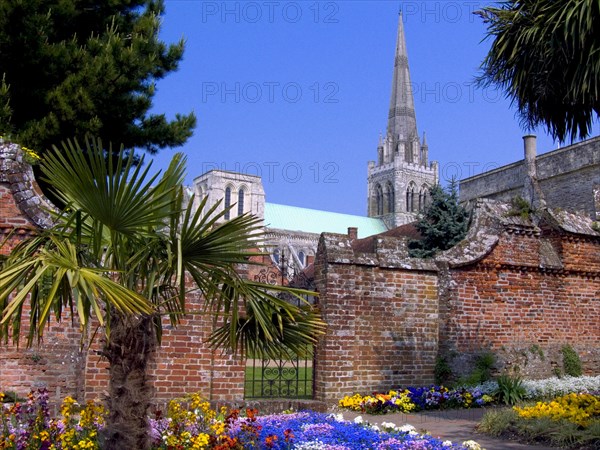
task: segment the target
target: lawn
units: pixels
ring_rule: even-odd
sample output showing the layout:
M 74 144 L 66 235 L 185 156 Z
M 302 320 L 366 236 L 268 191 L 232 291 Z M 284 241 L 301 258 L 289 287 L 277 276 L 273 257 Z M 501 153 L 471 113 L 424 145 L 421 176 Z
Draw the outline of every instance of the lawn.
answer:
M 312 398 L 313 390 L 313 370 L 312 366 L 300 367 L 296 369 L 291 365 L 287 365 L 280 368 L 275 366 L 271 367 L 263 368 L 259 366 L 246 366 L 244 393 L 245 398 L 267 398 L 272 397 L 279 398 L 283 397 L 288 398 Z

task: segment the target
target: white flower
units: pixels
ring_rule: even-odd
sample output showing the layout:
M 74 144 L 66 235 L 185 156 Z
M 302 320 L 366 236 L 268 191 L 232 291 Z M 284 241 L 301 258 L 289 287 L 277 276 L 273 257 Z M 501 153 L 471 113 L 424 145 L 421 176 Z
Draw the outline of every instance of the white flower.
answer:
M 375 431 L 380 431 L 380 428 L 376 425 L 371 425 L 371 427 L 370 428 Z
M 358 416 L 354 419 L 354 423 L 358 424 L 362 424 L 364 422 L 362 416 Z
M 469 441 L 465 441 L 461 444 L 465 447 L 470 450 L 483 450 L 480 445 L 476 442 L 472 440 L 467 440 Z
M 336 414 L 331 414 L 327 417 L 331 418 L 337 422 L 343 422 L 345 421 L 343 415 L 340 413 Z
M 444 441 L 443 440 L 442 446 L 445 447 L 450 447 L 452 446 L 452 442 L 448 440 Z
M 531 399 L 538 399 L 561 396 L 571 393 L 592 392 L 600 390 L 600 376 L 588 376 L 574 377 L 566 376 L 560 379 L 555 377 L 539 380 L 523 380 L 522 384 L 526 391 L 525 397 Z M 477 386 L 484 394 L 491 395 L 498 387 L 497 381 L 489 381 Z
M 394 423 L 388 422 L 382 422 L 381 425 L 384 429 L 395 430 L 397 429 L 396 425 Z
M 398 431 L 409 433 L 417 431 L 415 430 L 417 429 L 413 426 L 409 424 L 406 424 L 398 428 Z

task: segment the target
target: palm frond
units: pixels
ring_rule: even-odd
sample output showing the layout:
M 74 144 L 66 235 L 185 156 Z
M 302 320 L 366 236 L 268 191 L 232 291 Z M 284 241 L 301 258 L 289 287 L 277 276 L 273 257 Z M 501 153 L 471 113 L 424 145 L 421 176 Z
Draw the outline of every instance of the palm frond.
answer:
M 41 168 L 46 180 L 53 188 L 56 196 L 66 205 L 66 209 L 81 211 L 112 231 L 127 235 L 148 233 L 152 227 L 160 226 L 172 212 L 169 206 L 172 201 L 168 187 L 174 183 L 173 178 L 179 177 L 178 167 L 174 167 L 158 182 L 158 186 L 152 190 L 153 183 L 157 180 L 158 174 L 149 177 L 150 163 L 143 169 L 144 157 L 135 166 L 133 153 L 128 154 L 122 149 L 115 157 L 112 150 L 108 151 L 108 161 L 104 154 L 101 141 L 86 140 L 86 147 L 84 151 L 76 141 L 63 143 L 61 151 L 55 147 L 53 152 L 48 152 L 43 161 Z
M 483 87 L 493 86 L 501 89 L 517 108 L 522 124 L 530 129 L 543 124 L 557 140 L 564 141 L 568 136 L 572 140 L 576 137 L 584 138 L 590 134 L 593 120 L 600 114 L 600 43 L 598 25 L 600 21 L 600 3 L 596 0 L 559 1 L 551 0 L 510 0 L 502 3 L 500 7 L 486 7 L 479 13 L 488 25 L 488 36 L 494 40 L 482 66 L 482 72 L 477 81 Z

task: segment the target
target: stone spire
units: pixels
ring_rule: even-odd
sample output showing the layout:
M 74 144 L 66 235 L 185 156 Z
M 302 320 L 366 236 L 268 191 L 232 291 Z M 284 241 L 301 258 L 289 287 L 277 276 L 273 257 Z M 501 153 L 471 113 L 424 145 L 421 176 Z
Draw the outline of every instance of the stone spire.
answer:
M 386 135 L 380 138 L 377 148 L 377 161 L 370 161 L 368 165 L 368 216 L 382 218 L 387 227 L 391 228 L 415 221 L 427 203 L 429 188 L 435 185 L 438 179 L 438 167 L 435 161 L 429 163 L 429 152 L 425 134 L 421 145 L 417 128 L 413 95 L 410 77 L 402 16 L 400 12 L 398 19 L 398 26 L 389 117 Z
M 408 60 L 402 15 L 400 11 L 398 19 L 398 25 L 393 78 L 387 134 L 394 142 L 413 142 L 418 136 L 412 89 L 409 70 Z

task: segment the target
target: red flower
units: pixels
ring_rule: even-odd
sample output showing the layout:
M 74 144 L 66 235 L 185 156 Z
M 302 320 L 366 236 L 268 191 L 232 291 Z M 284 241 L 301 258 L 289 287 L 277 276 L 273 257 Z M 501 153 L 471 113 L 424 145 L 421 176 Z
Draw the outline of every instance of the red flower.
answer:
M 275 445 L 275 443 L 277 440 L 278 439 L 276 435 L 269 435 L 265 440 L 265 446 L 268 448 L 273 448 Z
M 291 429 L 286 429 L 284 432 L 285 442 L 287 443 L 291 442 L 294 438 L 294 435 Z

